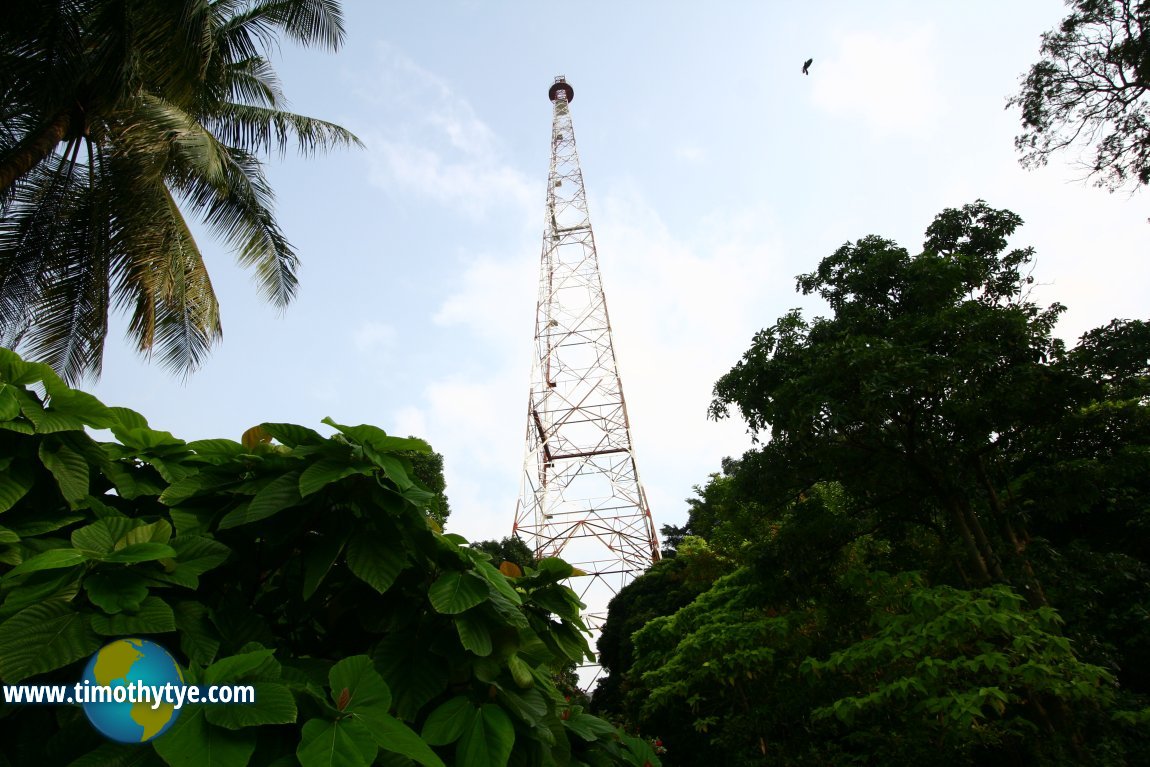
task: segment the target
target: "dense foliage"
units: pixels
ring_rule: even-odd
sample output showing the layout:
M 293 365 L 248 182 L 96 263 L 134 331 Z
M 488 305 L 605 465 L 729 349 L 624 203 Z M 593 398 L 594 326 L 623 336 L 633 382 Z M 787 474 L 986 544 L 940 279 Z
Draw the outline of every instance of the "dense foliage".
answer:
M 12 351 L 0 350 L 0 682 L 73 685 L 88 657 L 113 637 L 149 637 L 174 652 L 191 684 L 253 684 L 258 697 L 255 706 L 185 706 L 173 728 L 145 747 L 104 742 L 76 706 L 6 706 L 0 709 L 0 764 L 145 765 L 405 765 L 657 765 L 652 749 L 564 699 L 554 684 L 553 673 L 589 656 L 576 595 L 560 583 L 573 569 L 558 559 L 545 559 L 509 578 L 459 536 L 444 535 L 430 516 L 437 496 L 414 480 L 410 453 L 430 453 L 423 441 L 389 436 L 376 427 L 334 425 L 330 438 L 302 426 L 268 422 L 246 432 L 239 443 L 225 438 L 186 442 L 152 428 L 133 410 L 109 407 L 63 383 L 45 364 L 23 362 Z M 117 441 L 98 443 L 84 428 L 109 429 Z
M 492 540 L 479 541 L 472 543 L 472 547 L 489 555 L 496 563 L 509 562 L 520 568 L 533 566 L 535 557 L 533 552 L 522 539 L 515 535 L 505 537 L 498 541 Z
M 359 142 L 338 125 L 289 112 L 270 58 L 279 37 L 336 50 L 344 34 L 339 0 L 6 0 L 0 32 L 0 314 L 0 345 L 23 348 L 71 381 L 100 370 L 110 310 L 130 311 L 129 336 L 140 350 L 182 374 L 197 368 L 221 334 L 219 309 L 208 272 L 186 218 L 190 213 L 234 250 L 241 265 L 253 269 L 265 299 L 282 308 L 295 296 L 297 255 L 274 217 L 272 192 L 258 155 L 294 142 L 306 153 Z
M 1057 29 L 1042 35 L 1041 60 L 1032 66 L 1010 104 L 1021 108 L 1024 132 L 1015 139 L 1016 146 L 1023 154 L 1023 164 L 1043 165 L 1053 153 L 1079 143 L 1093 146 L 1094 154 L 1082 167 L 1102 185 L 1114 189 L 1125 186 L 1150 184 L 1150 3 L 1145 0 L 1068 0 L 1072 10 Z
M 714 416 L 736 407 L 762 442 L 698 490 L 672 564 L 730 562 L 698 596 L 684 594 L 661 564 L 623 591 L 615 602 L 647 611 L 645 625 L 632 622 L 629 608 L 611 612 L 602 655 L 622 658 L 605 688 L 622 691 L 595 701 L 601 709 L 666 742 L 670 764 L 1147 764 L 1150 692 L 1146 661 L 1150 499 L 1150 323 L 1120 320 L 1086 334 L 1071 350 L 1051 334 L 1061 306 L 1040 307 L 1027 298 L 1032 250 L 1008 248 L 1019 217 L 981 202 L 938 215 L 916 257 L 889 240 L 871 236 L 844 246 L 797 282 L 801 291 L 825 298 L 832 314 L 808 320 L 794 310 L 757 335 L 745 356 L 715 387 Z

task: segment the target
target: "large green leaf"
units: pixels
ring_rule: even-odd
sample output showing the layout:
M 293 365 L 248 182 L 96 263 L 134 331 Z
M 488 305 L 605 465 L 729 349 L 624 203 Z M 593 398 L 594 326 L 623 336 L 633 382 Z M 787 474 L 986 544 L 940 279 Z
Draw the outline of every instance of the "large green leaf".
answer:
M 476 557 L 473 561 L 476 573 L 482 577 L 502 596 L 511 603 L 517 606 L 522 604 L 522 598 L 520 594 L 511 584 L 506 576 L 488 562 Z M 466 547 L 461 547 L 459 551 L 474 551 Z
M 349 463 L 348 459 L 324 457 L 309 465 L 302 473 L 299 478 L 298 491 L 302 497 L 306 497 L 320 490 L 330 484 L 350 475 L 366 473 L 368 468 Z
M 204 666 L 211 664 L 219 650 L 220 642 L 209 620 L 209 610 L 202 603 L 188 600 L 177 602 L 173 609 L 179 636 L 181 650 L 194 663 Z
M 91 615 L 91 626 L 96 633 L 106 636 L 122 636 L 136 634 L 156 634 L 176 631 L 176 621 L 171 607 L 160 597 L 150 596 L 141 602 L 137 611 L 131 613 L 123 612 L 110 616 L 98 613 Z
M 530 666 L 524 660 L 519 657 L 517 653 L 512 653 L 507 660 L 508 668 L 516 684 L 521 688 L 530 688 L 533 684 L 533 679 Z
M 120 422 L 120 426 L 112 425 L 112 430 L 117 439 L 125 446 L 150 453 L 149 458 L 155 457 L 156 451 L 166 448 L 183 447 L 187 444 L 167 431 L 154 430 L 146 426 L 134 425 L 128 426 L 124 425 L 125 418 L 130 418 L 117 408 L 112 408 Z M 142 420 L 139 414 L 132 414 Z
M 134 543 L 114 551 L 102 560 L 108 563 L 133 563 L 173 558 L 177 555 L 175 550 L 168 544 L 147 542 L 149 543 Z
M 296 722 L 297 712 L 295 699 L 291 691 L 286 685 L 273 682 L 255 681 L 243 683 L 254 688 L 255 703 L 231 704 L 216 704 L 205 706 L 205 717 L 209 723 L 232 730 L 268 724 L 287 724 Z
M 565 655 L 577 663 L 581 663 L 584 657 L 594 662 L 594 656 L 584 635 L 568 623 L 552 624 L 552 635 Z
M 133 545 L 143 543 L 155 543 L 166 544 L 170 541 L 172 533 L 172 526 L 168 521 L 161 519 L 149 524 L 139 524 L 133 527 L 117 541 L 116 548 L 122 550 Z
M 434 746 L 449 745 L 459 739 L 465 731 L 471 727 L 473 718 L 478 714 L 477 709 L 466 696 L 459 695 L 450 699 L 433 710 L 424 723 L 421 733 L 423 740 Z
M 75 502 L 87 496 L 89 492 L 89 467 L 84 457 L 65 443 L 59 442 L 52 444 L 48 439 L 40 443 L 39 452 L 40 460 L 55 478 L 63 496 L 68 501 Z
M 262 520 L 299 503 L 301 499 L 299 488 L 300 471 L 292 471 L 275 478 L 260 490 L 247 505 L 239 507 L 228 514 L 219 522 L 219 529 L 227 529 Z
M 82 431 L 85 425 L 83 420 L 69 413 L 63 413 L 53 409 L 41 409 L 37 407 L 24 407 L 22 412 L 34 426 L 37 434 L 47 434 Z
M 384 471 L 387 477 L 392 480 L 400 490 L 406 490 L 412 487 L 413 483 L 410 477 L 408 468 L 404 466 L 404 461 L 398 457 L 384 454 L 375 456 L 375 461 Z M 427 493 L 430 497 L 435 498 L 434 494 Z
M 188 442 L 186 448 L 195 452 L 197 459 L 212 464 L 220 464 L 236 458 L 247 452 L 242 444 L 228 439 L 205 439 Z
M 491 635 L 483 616 L 470 614 L 457 615 L 454 620 L 457 632 L 464 647 L 479 656 L 484 657 L 490 655 L 493 648 Z
M 592 741 L 602 738 L 612 738 L 615 734 L 615 728 L 600 718 L 579 712 L 574 712 L 564 722 L 565 726 L 586 741 Z
M 572 590 L 560 584 L 551 584 L 535 590 L 531 593 L 530 600 L 536 604 L 553 613 L 572 622 L 581 622 L 581 612 L 583 605 Z
M 210 725 L 205 719 L 206 705 L 189 705 L 180 710 L 178 719 L 169 731 L 152 741 L 155 751 L 172 767 L 246 767 L 255 749 L 256 737 L 253 731 L 234 731 Z
M 427 767 L 444 767 L 444 763 L 420 737 L 403 722 L 385 713 L 368 721 L 369 729 L 377 744 L 384 750 L 405 756 Z
M 303 727 L 301 741 L 296 753 L 301 767 L 368 767 L 375 758 L 379 749 L 372 734 L 364 723 L 354 718 L 346 718 L 335 722 L 316 719 L 309 720 Z
M 85 554 L 72 548 L 61 548 L 48 550 L 24 560 L 21 564 L 9 571 L 3 578 L 7 579 L 21 574 L 45 570 L 65 568 L 74 566 L 86 560 Z
M 211 538 L 194 535 L 185 535 L 173 539 L 170 544 L 176 553 L 174 567 L 161 574 L 154 574 L 153 577 L 189 588 L 196 589 L 199 585 L 198 576 L 223 564 L 231 554 L 231 550 L 223 544 Z
M 521 690 L 505 689 L 498 691 L 497 698 L 514 715 L 531 725 L 540 724 L 547 715 L 548 711 L 546 699 L 538 686 L 534 686 L 529 689 Z
M 160 502 L 170 506 L 177 506 L 195 495 L 205 488 L 211 487 L 214 479 L 210 474 L 205 471 L 190 474 L 170 484 L 161 494 L 159 498 Z
M 428 595 L 432 605 L 438 612 L 446 614 L 458 614 L 479 604 L 487 598 L 488 588 L 484 580 L 470 572 L 450 571 L 441 575 L 430 587 Z
M 85 392 L 70 388 L 55 391 L 52 395 L 50 401 L 51 409 L 63 414 L 76 418 L 85 424 L 97 428 L 108 428 L 119 421 L 109 408 L 92 395 Z
M 143 574 L 133 569 L 111 568 L 98 568 L 84 579 L 84 587 L 91 602 L 101 608 L 105 613 L 114 614 L 124 611 L 137 611 L 148 595 L 148 587 Z
M 382 677 L 374 667 L 369 657 L 364 654 L 344 659 L 334 665 L 328 673 L 332 699 L 337 709 L 343 713 L 356 714 L 369 720 L 382 716 L 386 716 L 391 705 L 392 696 L 390 690 Z
M 328 531 L 311 542 L 304 554 L 304 575 L 302 587 L 302 598 L 306 601 L 314 594 L 341 553 L 347 540 L 348 533 L 344 531 Z
M 3 605 L 0 609 L 0 619 L 11 616 L 29 605 L 54 600 L 69 601 L 78 593 L 80 578 L 86 567 L 77 566 L 70 569 L 43 571 L 26 576 L 20 584 L 8 590 L 3 599 Z
M 407 556 L 401 544 L 393 540 L 385 540 L 378 534 L 371 532 L 362 532 L 353 537 L 347 549 L 347 564 L 354 574 L 381 594 L 386 592 L 407 563 Z
M 87 616 L 75 611 L 70 604 L 60 601 L 51 601 L 30 606 L 0 624 L 0 679 L 10 683 L 16 683 L 30 676 L 55 670 L 94 653 L 100 647 L 100 640 L 89 626 Z
M 309 428 L 294 424 L 286 423 L 264 423 L 259 426 L 283 445 L 290 447 L 295 447 L 301 445 L 317 445 L 322 444 L 326 441 L 320 434 Z
M 280 677 L 279 663 L 274 659 L 274 649 L 251 649 L 219 660 L 204 671 L 204 679 L 207 684 L 223 684 L 236 683 L 248 680 L 265 680 L 274 681 Z
M 573 566 L 562 559 L 555 557 L 547 557 L 540 560 L 536 565 L 539 575 L 546 580 L 561 580 L 570 577 L 573 572 Z
M 85 518 L 75 514 L 68 514 L 57 512 L 48 512 L 46 513 L 39 513 L 30 518 L 24 517 L 18 520 L 9 518 L 5 520 L 8 527 L 22 538 L 36 537 L 63 528 Z
M 140 521 L 123 517 L 108 517 L 72 531 L 71 540 L 73 547 L 86 553 L 94 558 L 102 558 L 113 551 L 118 543 L 134 526 L 142 524 Z
M 8 511 L 27 494 L 34 484 L 34 474 L 26 467 L 17 462 L 15 465 L 10 465 L 0 472 L 0 512 Z
M 14 392 L 16 388 L 9 384 L 0 382 L 0 421 L 7 421 L 17 418 L 20 414 L 20 404 Z
M 414 720 L 426 703 L 442 693 L 447 688 L 448 680 L 447 666 L 443 657 L 428 651 L 429 638 L 403 632 L 396 632 L 379 643 L 373 655 L 373 660 L 381 672 L 392 693 L 395 714 L 405 720 Z
M 480 709 L 470 725 L 464 732 L 457 747 L 457 763 L 471 767 L 504 767 L 509 759 L 515 740 L 514 727 L 508 715 L 498 705 L 486 703 Z
M 7 421 L 0 421 L 0 430 L 10 431 L 26 435 L 31 435 L 35 433 L 34 427 L 25 420 L 15 419 Z
M 416 438 L 399 438 L 387 435 L 382 429 L 371 425 L 347 426 L 338 424 L 329 418 L 324 418 L 322 422 L 332 426 L 361 445 L 369 446 L 377 452 L 386 453 L 410 451 L 422 453 L 431 453 L 432 449 L 426 441 Z
M 139 428 L 148 429 L 148 423 L 145 417 L 138 412 L 125 407 L 117 406 L 110 406 L 108 409 L 116 420 L 116 428 Z

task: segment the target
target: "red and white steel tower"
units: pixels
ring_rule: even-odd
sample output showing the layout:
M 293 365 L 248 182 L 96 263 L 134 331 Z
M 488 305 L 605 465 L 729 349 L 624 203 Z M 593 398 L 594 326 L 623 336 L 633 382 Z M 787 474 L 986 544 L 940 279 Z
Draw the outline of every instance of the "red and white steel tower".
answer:
M 587 605 L 589 623 L 594 631 L 600 625 L 611 597 L 659 558 L 659 547 L 652 518 L 636 466 L 622 384 L 617 369 L 611 331 L 570 113 L 574 89 L 560 76 L 548 90 L 554 111 L 536 323 L 532 379 L 527 411 L 526 454 L 514 529 L 539 557 L 561 556 L 588 575 L 572 579 L 572 585 Z

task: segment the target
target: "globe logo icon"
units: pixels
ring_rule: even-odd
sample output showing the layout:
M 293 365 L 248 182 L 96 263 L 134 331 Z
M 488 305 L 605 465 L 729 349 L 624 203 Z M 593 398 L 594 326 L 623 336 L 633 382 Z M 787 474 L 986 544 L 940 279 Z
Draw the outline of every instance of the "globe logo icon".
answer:
M 179 712 L 165 697 L 158 706 L 152 690 L 168 685 L 183 686 L 184 680 L 179 666 L 165 649 L 150 641 L 136 638 L 125 638 L 107 644 L 93 656 L 85 668 L 81 686 L 87 688 L 82 699 L 83 710 L 94 727 L 107 738 L 124 743 L 141 743 L 149 741 L 167 731 L 178 718 Z M 109 687 L 108 691 L 98 690 L 95 686 Z M 146 701 L 141 692 L 148 689 Z

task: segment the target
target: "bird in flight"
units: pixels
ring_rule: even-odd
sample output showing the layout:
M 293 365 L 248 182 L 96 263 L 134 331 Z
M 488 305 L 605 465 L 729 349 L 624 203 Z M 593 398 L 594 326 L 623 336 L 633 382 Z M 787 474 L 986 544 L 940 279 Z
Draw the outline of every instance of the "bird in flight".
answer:
M 804 62 L 802 69 L 802 73 L 805 75 L 809 75 L 809 68 L 813 62 L 813 58 L 810 58 Z

